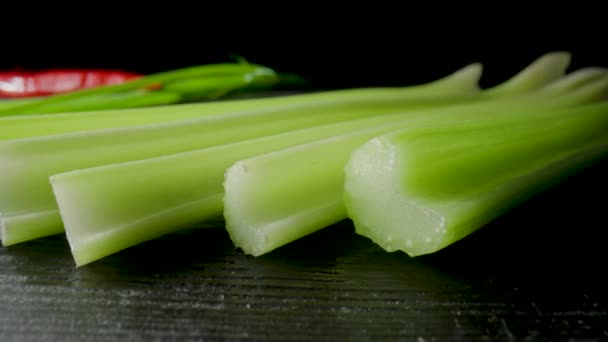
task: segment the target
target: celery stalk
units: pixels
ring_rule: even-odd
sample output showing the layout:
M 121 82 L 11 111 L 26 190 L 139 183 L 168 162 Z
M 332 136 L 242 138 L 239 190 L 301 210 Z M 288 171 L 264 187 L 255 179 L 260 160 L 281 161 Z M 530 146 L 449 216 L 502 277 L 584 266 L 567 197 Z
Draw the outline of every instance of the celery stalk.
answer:
M 210 102 L 199 104 L 185 104 L 137 109 L 130 109 L 107 111 L 94 111 L 75 113 L 39 115 L 24 115 L 0 117 L 0 140 L 5 140 L 58 134 L 81 131 L 142 125 L 175 121 L 229 113 L 260 111 L 299 105 L 331 105 L 356 101 L 379 101 L 400 98 L 428 97 L 432 100 L 439 96 L 471 96 L 479 93 L 478 83 L 481 76 L 482 68 L 480 64 L 471 64 L 441 79 L 426 84 L 392 88 L 370 88 L 337 90 L 315 93 L 266 98 Z
M 463 97 L 462 94 L 479 93 L 478 82 L 482 66 L 473 64 L 443 79 L 427 84 L 399 89 L 364 89 L 332 92 L 303 96 L 318 99 L 318 103 L 308 103 L 306 108 L 291 99 L 277 99 L 292 104 L 292 109 L 301 113 L 315 109 L 314 115 L 304 118 L 286 120 L 288 110 L 283 110 L 279 116 L 274 113 L 265 113 L 272 124 L 261 122 L 256 113 L 236 114 L 227 119 L 223 117 L 219 122 L 203 121 L 196 123 L 203 125 L 206 131 L 199 131 L 192 122 L 164 127 L 149 127 L 145 129 L 123 130 L 37 139 L 27 139 L 1 144 L 7 162 L 0 179 L 5 186 L 1 202 L 3 244 L 8 245 L 61 231 L 61 223 L 49 187 L 44 185 L 44 179 L 52 174 L 69 170 L 150 157 L 255 137 L 297 128 L 303 123 L 307 125 L 333 122 L 372 114 L 376 110 L 388 115 L 390 106 L 404 110 L 403 106 L 386 102 L 396 96 L 401 97 L 395 101 L 403 101 L 408 109 L 449 104 L 455 102 L 472 101 L 473 97 Z M 371 99 L 384 102 L 366 108 L 363 101 Z M 443 95 L 458 94 L 456 98 L 438 98 L 438 93 Z M 323 115 L 323 109 L 332 112 L 333 116 Z M 253 125 L 247 126 L 248 118 Z M 45 158 L 53 154 L 52 160 Z M 23 189 L 31 190 L 22 194 Z M 201 137 L 202 132 L 209 133 Z M 27 166 L 35 163 L 36 167 Z
M 222 214 L 222 182 L 225 170 L 242 159 L 326 138 L 339 145 L 327 145 L 308 154 L 313 159 L 301 159 L 299 173 L 323 184 L 311 191 L 320 194 L 335 189 L 335 180 L 340 178 L 340 172 L 324 174 L 325 179 L 317 172 L 313 172 L 316 165 L 330 165 L 340 171 L 348 158 L 348 152 L 376 135 L 422 120 L 428 124 L 446 120 L 450 122 L 475 119 L 482 116 L 492 121 L 493 114 L 505 113 L 508 118 L 513 117 L 508 109 L 521 108 L 552 108 L 565 105 L 567 96 L 542 98 L 535 94 L 524 97 L 527 101 L 515 101 L 515 97 L 471 104 L 454 105 L 447 108 L 430 109 L 345 122 L 271 136 L 184 153 L 63 173 L 51 177 L 52 186 L 60 211 L 74 257 L 78 265 L 83 265 L 133 245 Z M 297 167 L 282 172 L 270 172 L 270 183 L 286 185 L 281 179 L 288 178 L 291 171 L 298 171 Z M 307 224 L 321 225 L 328 222 L 325 216 L 319 221 L 310 220 Z M 310 184 L 304 182 L 290 189 L 308 189 Z M 270 193 L 263 192 L 262 197 L 269 196 L 276 187 L 269 185 Z M 279 208 L 284 209 L 285 205 L 278 203 Z M 315 196 L 309 203 L 320 198 Z
M 352 150 L 380 133 L 377 129 L 355 132 L 256 156 L 238 161 L 225 172 L 223 205 L 226 228 L 234 244 L 248 254 L 258 256 L 337 222 L 347 217 L 342 200 L 343 179 L 342 172 Z M 392 130 L 403 125 L 396 122 L 385 129 Z
M 347 218 L 343 202 L 343 171 L 347 160 L 361 142 L 373 138 L 368 134 L 356 133 L 350 135 L 307 144 L 239 161 L 226 172 L 225 179 L 224 215 L 227 229 L 233 242 L 247 254 L 258 256 Z M 568 107 L 554 104 L 542 107 L 533 102 L 516 103 L 489 106 L 483 109 L 483 104 L 476 110 L 462 106 L 451 106 L 442 117 L 440 111 L 426 111 L 426 115 L 408 120 L 405 124 L 412 129 L 447 127 L 451 130 L 461 126 L 498 127 L 518 123 L 530 124 L 530 122 L 540 123 L 553 119 L 555 110 Z M 605 95 L 608 79 L 600 83 Z M 403 128 L 396 124 L 393 129 Z
M 381 116 L 413 109 L 441 106 L 484 99 L 478 96 L 449 96 L 449 89 L 444 86 L 445 79 L 436 83 L 447 97 L 423 96 L 425 92 L 435 93 L 436 87 L 429 85 L 424 92 L 420 90 L 409 91 L 405 89 L 380 91 L 371 91 L 375 96 L 364 96 L 353 99 L 349 93 L 348 99 L 327 97 L 324 101 L 291 104 L 269 108 L 263 107 L 259 110 L 224 114 L 177 122 L 120 129 L 81 132 L 0 142 L 0 157 L 4 161 L 0 167 L 0 209 L 2 225 L 1 234 L 3 244 L 7 246 L 35 238 L 62 232 L 62 225 L 48 180 L 51 175 L 70 170 L 154 157 L 265 136 L 302 128 L 372 116 Z M 467 87 L 479 74 L 478 70 L 472 70 L 475 77 L 471 78 L 470 70 L 455 76 L 463 83 L 454 82 L 452 77 L 447 78 L 455 93 L 462 93 L 461 84 Z M 409 92 L 417 96 L 403 96 Z
M 608 102 L 556 112 L 549 120 L 532 121 L 498 127 L 441 128 L 404 130 L 375 138 L 358 149 L 352 156 L 345 170 L 345 200 L 348 216 L 354 221 L 356 233 L 371 239 L 389 252 L 400 250 L 413 257 L 436 252 L 462 239 L 515 206 L 587 166 L 608 152 Z
M 382 117 L 369 118 L 305 129 L 193 151 L 155 158 L 73 171 L 54 175 L 50 179 L 55 197 L 58 204 L 73 255 L 78 265 L 83 265 L 131 246 L 207 219 L 222 216 L 222 183 L 225 170 L 237 161 L 251 156 L 362 129 L 372 130 L 376 134 L 390 130 L 396 121 L 404 120 L 405 115 L 387 115 Z

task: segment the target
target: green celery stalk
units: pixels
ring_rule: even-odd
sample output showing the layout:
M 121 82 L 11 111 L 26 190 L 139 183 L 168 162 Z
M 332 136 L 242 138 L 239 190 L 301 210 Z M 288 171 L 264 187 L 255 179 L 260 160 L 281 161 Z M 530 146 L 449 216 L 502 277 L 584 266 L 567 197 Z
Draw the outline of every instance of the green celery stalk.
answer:
M 197 104 L 184 104 L 136 109 L 129 109 L 109 111 L 92 111 L 75 113 L 40 115 L 21 115 L 0 117 L 0 140 L 5 140 L 58 134 L 82 131 L 124 127 L 167 122 L 231 113 L 241 113 L 282 108 L 286 106 L 311 105 L 332 105 L 362 101 L 373 101 L 393 100 L 401 97 L 406 98 L 425 97 L 431 100 L 440 96 L 455 96 L 463 97 L 477 95 L 479 91 L 478 83 L 481 76 L 482 68 L 480 64 L 471 64 L 445 77 L 426 84 L 392 88 L 372 88 L 337 90 L 323 92 L 266 98 L 220 101 Z
M 0 143 L 0 157 L 4 161 L 0 166 L 0 209 L 2 226 L 1 233 L 2 243 L 6 246 L 36 238 L 63 232 L 62 222 L 48 180 L 51 175 L 71 170 L 154 157 L 265 136 L 302 128 L 372 116 L 382 116 L 401 111 L 447 105 L 485 99 L 478 96 L 448 96 L 449 90 L 443 86 L 446 80 L 454 87 L 454 93 L 462 94 L 461 84 L 467 87 L 472 80 L 470 71 L 466 71 L 467 75 L 456 74 L 461 83 L 453 82 L 453 77 L 436 83 L 447 97 L 422 96 L 423 92 L 414 89 L 415 96 L 403 96 L 409 92 L 405 89 L 398 90 L 374 91 L 376 97 L 364 96 L 354 99 L 349 94 L 347 102 L 341 98 L 314 102 L 289 104 L 249 111 L 230 113 L 176 122 L 119 129 L 79 132 L 66 134 L 4 141 Z M 435 87 L 429 86 L 426 91 L 435 93 Z M 472 70 L 477 80 L 479 76 L 478 70 Z
M 343 201 L 344 193 L 344 167 L 353 151 L 374 136 L 364 133 L 355 133 L 337 138 L 333 138 L 262 155 L 239 161 L 225 172 L 224 215 L 228 232 L 234 244 L 248 254 L 259 256 L 314 232 L 347 218 Z M 424 116 L 413 118 L 404 123 L 410 129 L 447 127 L 452 130 L 462 126 L 483 129 L 523 123 L 524 125 L 541 124 L 558 116 L 555 112 L 569 106 L 556 105 L 540 107 L 532 102 L 498 106 L 492 103 L 484 110 L 482 105 L 477 106 L 483 110 L 472 110 L 464 106 L 452 106 L 442 115 L 440 110 L 426 112 Z M 605 96 L 608 79 L 600 81 Z M 393 130 L 400 129 L 399 125 L 394 125 Z M 391 192 L 386 187 L 382 191 Z M 374 156 L 368 156 L 372 162 Z M 416 176 L 423 177 L 423 173 Z
M 391 104 L 357 103 L 341 106 L 321 107 L 307 115 L 312 109 L 299 106 L 282 110 L 266 111 L 261 115 L 235 115 L 183 121 L 172 123 L 130 128 L 50 136 L 0 142 L 0 189 L 0 209 L 2 226 L 1 235 L 2 242 L 6 246 L 31 239 L 62 232 L 62 225 L 48 180 L 53 174 L 71 170 L 154 157 L 249 139 L 302 128 L 372 116 L 384 116 L 405 110 L 409 102 L 398 101 Z M 409 106 L 410 110 L 421 107 Z
M 343 187 L 342 171 L 352 150 L 382 132 L 373 129 L 359 131 L 263 154 L 240 160 L 225 171 L 223 206 L 226 228 L 233 243 L 247 254 L 258 256 L 342 220 L 346 215 L 341 195 Z M 396 122 L 384 129 L 390 131 L 409 124 Z
M 243 158 L 308 142 L 359 129 L 372 129 L 377 133 L 386 132 L 392 128 L 396 119 L 394 115 L 332 124 L 197 150 L 142 160 L 71 171 L 51 176 L 50 181 L 75 261 L 80 266 L 145 241 L 192 225 L 205 220 L 222 217 L 222 183 L 225 170 L 237 161 Z M 384 125 L 380 130 L 376 125 Z
M 0 170 L 5 177 L 0 177 L 4 191 L 0 199 L 0 209 L 2 213 L 2 234 L 3 244 L 8 245 L 47 235 L 61 232 L 61 223 L 50 189 L 44 180 L 51 174 L 68 170 L 144 158 L 250 138 L 257 135 L 275 133 L 282 130 L 298 128 L 298 122 L 311 124 L 331 122 L 373 114 L 377 110 L 385 114 L 390 113 L 390 106 L 404 110 L 397 102 L 385 103 L 389 100 L 403 101 L 408 109 L 442 105 L 472 100 L 470 93 L 479 94 L 478 80 L 481 72 L 481 65 L 473 64 L 447 77 L 428 84 L 397 89 L 365 89 L 340 91 L 309 95 L 320 102 L 306 103 L 306 109 L 295 101 L 280 99 L 275 101 L 293 104 L 291 113 L 297 115 L 313 109 L 317 118 L 306 117 L 287 121 L 289 108 L 282 108 L 279 115 L 265 111 L 265 120 L 274 122 L 269 124 L 263 122 L 257 117 L 258 113 L 238 114 L 212 122 L 208 120 L 161 127 L 70 135 L 45 139 L 27 139 L 0 144 L 8 163 Z M 371 109 L 366 108 L 364 101 L 370 100 L 381 101 L 382 105 L 370 105 Z M 458 97 L 438 98 L 437 94 L 447 95 L 451 93 L 458 94 Z M 546 72 L 536 62 L 530 67 Z M 324 110 L 331 112 L 332 116 L 322 114 Z M 198 130 L 201 124 L 206 131 Z M 52 160 L 48 159 L 48 155 L 53 155 Z M 23 189 L 31 190 L 23 193 Z
M 433 253 L 453 244 L 519 204 L 601 158 L 608 152 L 608 102 L 559 111 L 548 120 L 533 121 L 495 127 L 461 127 L 456 129 L 448 127 L 405 130 L 375 138 L 355 151 L 345 170 L 345 203 L 348 216 L 353 220 L 356 233 L 369 238 L 389 252 L 400 250 L 411 256 L 416 256 Z
M 67 172 L 51 176 L 51 182 L 74 257 L 78 265 L 83 265 L 136 244 L 191 225 L 196 222 L 222 215 L 223 177 L 229 167 L 240 160 L 262 154 L 327 138 L 342 143 L 337 149 L 330 148 L 321 153 L 321 157 L 301 160 L 304 172 L 311 171 L 310 166 L 328 163 L 332 165 L 344 165 L 348 155 L 337 153 L 351 149 L 377 135 L 423 119 L 427 122 L 436 123 L 450 117 L 449 121 L 465 121 L 483 116 L 490 120 L 494 113 L 510 113 L 509 108 L 552 108 L 565 105 L 567 96 L 543 98 L 531 93 L 524 101 L 518 101 L 513 97 L 441 109 L 406 112 L 400 114 L 374 117 L 279 134 L 246 141 L 161 157 Z M 270 182 L 278 182 L 288 174 L 271 173 Z M 339 177 L 329 176 L 321 181 L 325 185 Z M 310 173 L 309 177 L 319 180 L 320 173 Z M 308 183 L 301 186 L 291 189 L 307 189 Z M 271 195 L 265 192 L 262 197 Z

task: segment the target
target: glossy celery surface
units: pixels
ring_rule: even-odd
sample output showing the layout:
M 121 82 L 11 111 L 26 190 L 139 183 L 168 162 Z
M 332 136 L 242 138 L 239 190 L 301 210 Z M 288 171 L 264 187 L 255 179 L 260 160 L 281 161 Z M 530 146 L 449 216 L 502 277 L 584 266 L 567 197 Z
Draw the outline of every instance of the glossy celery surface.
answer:
M 95 146 L 94 152 L 105 151 L 108 159 L 96 160 L 91 166 L 123 161 L 125 156 L 134 150 L 125 153 L 124 148 L 128 143 L 125 139 L 124 131 L 120 130 L 119 135 L 107 135 L 108 132 L 72 135 L 66 140 L 62 137 L 54 137 L 49 140 L 43 139 L 24 140 L 16 143 L 11 141 L 6 144 L 9 158 L 17 156 L 5 169 L 7 189 L 26 189 L 32 189 L 25 193 L 32 194 L 30 203 L 20 207 L 20 203 L 28 202 L 28 198 L 20 198 L 13 196 L 11 203 L 2 210 L 2 223 L 3 243 L 7 245 L 59 231 L 58 225 L 59 219 L 54 204 L 48 197 L 44 199 L 48 194 L 40 182 L 46 172 L 55 167 L 60 167 L 51 172 L 60 172 L 61 168 L 74 169 L 86 167 L 92 158 L 98 159 L 99 155 L 85 154 L 81 153 L 87 150 L 91 151 L 91 146 Z M 480 76 L 481 66 L 473 64 L 443 79 L 424 85 L 393 89 L 358 89 L 307 95 L 297 98 L 295 102 L 291 99 L 272 99 L 270 100 L 291 104 L 292 108 L 297 107 L 297 101 L 307 100 L 306 105 L 315 107 L 313 113 L 319 113 L 319 107 L 344 105 L 348 108 L 356 107 L 361 111 L 370 111 L 360 102 L 372 99 L 381 101 L 384 106 L 388 99 L 393 99 L 398 96 L 400 100 L 408 103 L 408 108 L 417 108 L 448 105 L 457 102 L 468 102 L 472 100 L 470 94 L 479 95 L 479 88 L 477 82 Z M 562 74 L 568 61 L 567 54 L 551 54 L 538 60 L 522 72 L 549 81 Z M 54 154 L 60 156 L 60 160 L 46 161 L 51 168 L 39 167 L 40 173 L 34 175 L 28 172 L 24 175 L 12 171 L 28 163 L 21 153 L 34 151 L 44 146 L 47 149 L 45 155 Z M 235 138 L 239 131 L 232 130 L 232 137 L 215 140 L 212 144 L 218 144 L 250 138 L 249 136 Z M 162 145 L 165 151 L 159 154 L 176 152 L 175 148 L 180 142 L 171 141 L 168 148 L 161 143 L 155 146 Z M 240 113 L 233 116 L 238 120 L 247 117 L 258 115 L 260 113 Z M 545 66 L 552 64 L 556 60 L 561 60 L 561 64 L 554 68 L 554 72 L 548 72 Z M 151 157 L 144 153 L 126 157 L 128 160 Z M 139 153 L 142 142 L 136 134 L 133 143 L 139 146 L 134 149 Z M 72 162 L 79 157 L 90 160 L 81 164 L 80 160 L 66 167 L 65 161 Z M 193 145 L 181 146 L 177 150 L 189 150 Z M 216 127 L 208 127 L 208 132 L 217 132 Z M 387 106 L 378 109 L 387 115 Z M 242 127 L 247 125 L 247 120 L 237 123 Z M 520 82 L 522 89 L 530 85 L 525 82 Z M 280 118 L 274 117 L 275 121 L 290 118 L 284 116 Z M 328 122 L 338 121 L 343 118 L 331 118 Z M 112 146 L 108 147 L 109 141 L 117 138 Z M 44 158 L 34 157 L 39 162 L 45 162 Z M 285 114 L 286 107 L 284 106 L 278 109 Z M 311 104 L 311 97 L 320 101 Z M 71 147 L 89 145 L 83 149 Z M 170 133 L 184 133 L 178 129 Z M 128 130 L 129 138 L 133 138 L 132 132 Z M 519 79 L 520 74 L 508 82 Z M 197 147 L 205 146 L 211 139 Z M 116 145 L 122 145 L 119 152 Z M 310 112 L 310 107 L 302 109 Z M 37 199 L 41 193 L 43 200 Z M 144 136 L 151 137 L 148 131 Z M 214 137 L 221 137 L 221 132 Z M 420 97 L 420 101 L 412 100 Z M 88 140 L 91 136 L 95 136 L 92 140 Z M 517 86 L 513 89 L 517 93 Z M 260 112 L 267 112 L 266 108 Z M 108 157 L 107 152 L 113 155 Z M 474 96 L 476 100 L 480 96 Z M 268 130 L 264 134 L 270 134 Z
M 354 98 L 351 92 L 318 96 L 319 100 L 304 102 L 276 99 L 281 105 L 261 107 L 257 110 L 242 111 L 175 122 L 104 130 L 89 131 L 5 141 L 0 143 L 0 157 L 5 161 L 0 167 L 0 185 L 4 189 L 0 196 L 0 209 L 2 225 L 1 236 L 4 245 L 9 245 L 35 238 L 61 232 L 62 225 L 48 180 L 51 175 L 71 170 L 154 157 L 265 136 L 298 129 L 366 117 L 381 116 L 413 109 L 446 106 L 450 104 L 483 100 L 476 85 L 480 75 L 478 66 L 466 68 L 446 78 L 421 87 L 378 90 L 380 89 L 353 91 L 364 95 Z M 436 95 L 439 89 L 444 96 Z M 450 95 L 450 89 L 458 95 Z
M 264 254 L 295 240 L 347 218 L 343 202 L 344 166 L 354 150 L 371 136 L 365 134 L 353 134 L 308 144 L 239 161 L 225 173 L 224 215 L 227 229 L 234 243 L 246 253 L 256 256 Z M 453 106 L 442 116 L 429 112 L 424 116 L 410 119 L 405 126 L 410 129 L 439 128 L 449 131 L 471 126 L 482 127 L 504 127 L 508 125 L 524 125 L 529 122 L 540 123 L 554 118 L 554 112 L 569 107 L 557 100 L 540 105 L 540 97 L 532 96 L 525 101 L 513 99 L 507 104 L 491 104 L 484 109 L 476 110 L 462 106 Z M 583 87 L 584 92 L 591 90 L 595 94 L 592 98 L 601 98 L 606 92 L 606 81 L 597 82 L 597 87 Z M 416 185 L 418 179 L 425 176 L 426 168 L 412 178 L 412 184 Z M 383 168 L 388 166 L 371 164 L 370 168 Z M 439 143 L 448 146 L 449 138 Z M 420 146 L 421 156 L 426 151 L 424 146 Z M 495 131 L 489 131 L 490 136 Z
M 188 152 L 155 158 L 74 171 L 53 175 L 50 180 L 58 204 L 72 252 L 77 264 L 82 265 L 142 242 L 212 218 L 221 217 L 223 207 L 222 203 L 224 171 L 239 160 L 256 155 L 363 129 L 370 130 L 369 137 L 393 129 L 395 122 L 403 121 L 405 116 L 401 115 L 388 116 L 357 120 L 311 128 Z
M 267 168 L 258 195 L 254 211 L 261 205 L 267 208 L 263 213 L 271 216 L 277 213 L 287 216 L 294 214 L 304 205 L 314 203 L 317 207 L 326 205 L 319 194 L 327 192 L 339 196 L 335 189 L 340 187 L 341 172 L 350 152 L 356 147 L 375 136 L 403 126 L 466 121 L 483 117 L 488 118 L 522 108 L 550 108 L 566 105 L 574 99 L 564 95 L 557 99 L 554 95 L 546 97 L 531 94 L 526 96 L 504 98 L 497 100 L 382 116 L 307 129 L 179 154 L 64 173 L 52 176 L 52 185 L 74 256 L 78 264 L 82 265 L 133 245 L 188 226 L 196 222 L 222 215 L 224 173 L 234 164 L 248 166 L 237 162 L 251 157 L 284 149 L 308 143 L 319 144 L 320 148 L 309 152 L 296 163 L 290 155 L 284 163 L 287 167 Z M 310 232 L 311 227 L 318 228 L 337 218 L 332 212 L 330 218 L 309 216 L 307 222 L 301 221 Z M 287 219 L 283 224 L 284 232 L 296 231 L 300 228 Z M 274 191 L 280 189 L 294 196 L 286 198 L 273 197 Z M 240 188 L 245 193 L 254 193 L 257 187 L 246 184 Z M 304 199 L 297 196 L 303 190 L 318 194 Z M 273 236 L 280 241 L 281 232 L 278 228 Z M 331 142 L 324 145 L 318 141 L 326 138 Z M 307 178 L 292 178 L 296 174 Z M 291 184 L 284 179 L 293 179 Z M 227 177 L 226 185 L 232 181 Z M 581 101 L 578 95 L 575 102 Z M 269 204 L 271 198 L 276 199 Z
M 505 125 L 461 125 L 455 128 L 408 129 L 375 138 L 355 151 L 346 168 L 345 175 L 345 201 L 348 215 L 354 222 L 356 232 L 371 239 L 387 251 L 402 251 L 413 257 L 436 252 L 467 236 L 502 214 L 534 195 L 552 186 L 607 154 L 608 150 L 608 102 L 552 112 L 550 117 Z

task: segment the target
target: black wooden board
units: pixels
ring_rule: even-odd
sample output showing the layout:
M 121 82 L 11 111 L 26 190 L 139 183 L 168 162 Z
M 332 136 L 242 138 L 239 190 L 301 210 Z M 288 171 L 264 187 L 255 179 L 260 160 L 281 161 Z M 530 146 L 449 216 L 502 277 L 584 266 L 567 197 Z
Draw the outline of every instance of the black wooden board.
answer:
M 601 163 L 498 219 L 462 241 L 433 255 L 411 258 L 402 253 L 386 253 L 367 239 L 356 235 L 349 220 L 342 222 L 261 257 L 251 257 L 234 248 L 222 226 L 185 231 L 142 244 L 83 267 L 75 268 L 64 236 L 50 237 L 0 250 L 0 341 L 158 341 L 273 340 L 333 341 L 352 340 L 375 341 L 397 340 L 426 341 L 599 341 L 608 340 L 608 306 L 605 241 L 605 195 L 608 185 L 605 179 L 608 163 Z

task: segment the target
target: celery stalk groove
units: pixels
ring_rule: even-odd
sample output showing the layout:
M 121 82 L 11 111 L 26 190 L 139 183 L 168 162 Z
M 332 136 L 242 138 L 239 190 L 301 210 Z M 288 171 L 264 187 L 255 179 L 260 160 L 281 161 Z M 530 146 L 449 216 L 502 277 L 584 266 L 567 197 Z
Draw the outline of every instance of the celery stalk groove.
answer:
M 343 169 L 350 155 L 361 143 L 361 139 L 369 141 L 370 135 L 353 134 L 339 138 L 316 142 L 242 160 L 226 171 L 225 182 L 224 213 L 227 229 L 234 243 L 246 253 L 256 256 L 264 254 L 295 240 L 347 218 L 343 202 Z M 476 125 L 484 128 L 538 124 L 555 118 L 555 112 L 567 107 L 546 106 L 546 108 L 523 105 L 518 108 L 514 107 L 497 106 L 480 111 L 472 111 L 455 106 L 451 108 L 451 113 L 440 118 L 430 113 L 407 121 L 405 126 L 415 130 L 425 128 L 444 129 L 450 131 Z M 399 125 L 395 125 L 394 129 L 400 129 Z M 411 184 L 417 184 L 415 179 Z
M 389 131 L 401 115 L 363 119 L 295 131 L 156 158 L 104 166 L 56 174 L 51 177 L 52 190 L 58 204 L 73 255 L 79 266 L 142 242 L 210 218 L 220 217 L 222 213 L 223 179 L 225 171 L 238 160 L 259 154 L 305 143 L 360 129 L 370 129 L 375 134 Z
M 584 87 L 580 84 L 592 83 L 600 72 L 580 74 L 576 81 L 572 76 L 562 77 L 570 61 L 568 53 L 554 53 L 542 57 L 514 77 L 493 88 L 481 91 L 477 82 L 481 73 L 481 64 L 472 64 L 447 77 L 427 84 L 394 89 L 356 89 L 268 99 L 231 101 L 188 107 L 167 106 L 163 108 L 150 108 L 143 111 L 104 111 L 100 116 L 114 114 L 116 120 L 128 119 L 119 122 L 109 117 L 100 127 L 95 125 L 98 119 L 84 113 L 53 115 L 53 123 L 61 116 L 69 123 L 67 130 L 57 123 L 56 130 L 7 129 L 4 137 L 0 128 L 0 149 L 0 184 L 4 191 L 0 198 L 0 219 L 3 244 L 8 245 L 62 231 L 61 222 L 66 221 L 65 210 L 58 216 L 56 197 L 63 207 L 72 208 L 74 200 L 87 185 L 71 187 L 72 174 L 77 184 L 80 176 L 106 169 L 119 170 L 135 164 L 145 167 L 161 160 L 208 153 L 215 159 L 208 160 L 213 175 L 229 167 L 224 161 L 236 162 L 241 158 L 247 158 L 329 137 L 330 141 L 344 139 L 353 144 L 340 146 L 339 151 L 351 150 L 373 136 L 395 128 L 410 113 L 438 118 L 447 114 L 441 107 L 477 112 L 468 119 L 474 120 L 479 110 L 490 112 L 483 102 L 505 109 L 532 108 L 583 104 L 602 94 L 597 82 Z M 152 201 L 150 207 L 128 205 L 124 208 L 107 207 L 118 213 L 113 222 L 100 224 L 104 227 L 84 237 L 73 238 L 75 229 L 68 231 L 69 240 L 92 241 L 107 234 L 112 235 L 108 241 L 101 239 L 90 246 L 106 254 L 118 245 L 119 250 L 187 223 L 194 223 L 189 215 L 198 215 L 190 205 L 202 204 L 197 211 L 219 214 L 223 208 L 217 193 L 209 193 L 199 202 L 201 196 L 189 203 L 173 198 L 173 186 L 152 191 L 169 201 L 168 212 L 183 205 L 184 215 L 156 223 L 150 223 L 150 218 L 163 217 L 165 211 Z M 43 122 L 45 115 L 35 115 L 20 121 L 7 118 L 4 123 L 28 124 Z M 201 87 L 197 81 L 173 84 L 178 93 L 189 87 Z M 155 179 L 164 185 L 172 166 L 159 164 L 166 168 Z M 149 198 L 136 187 L 124 185 L 133 189 L 135 198 Z M 302 133 L 301 138 L 288 143 L 283 136 Z M 149 233 L 130 228 L 151 225 Z M 73 222 L 81 222 L 82 216 L 69 214 Z M 522 93 L 531 92 L 530 97 L 516 97 Z M 355 126 L 366 120 L 371 120 L 364 127 Z M 118 188 L 108 188 L 110 198 Z M 145 117 L 152 112 L 158 114 L 152 119 Z M 367 133 L 352 132 L 367 127 Z M 385 125 L 392 117 L 399 121 Z M 177 114 L 161 111 L 176 109 Z M 333 132 L 325 132 L 326 127 L 333 127 Z M 59 195 L 72 191 L 77 195 Z M 214 175 L 211 184 L 218 186 Z M 126 239 L 121 248 L 119 238 Z M 53 193 L 48 183 L 51 176 Z M 135 180 L 132 174 L 124 179 Z M 54 136 L 36 138 L 50 133 Z M 125 125 L 137 125 L 126 129 Z
M 436 252 L 467 236 L 498 216 L 607 154 L 608 150 L 608 138 L 605 133 L 608 128 L 608 102 L 559 111 L 551 119 L 501 127 L 476 127 L 452 130 L 445 129 L 405 130 L 378 137 L 365 144 L 354 153 L 345 170 L 345 202 L 348 216 L 354 221 L 356 233 L 371 239 L 389 252 L 400 250 L 413 257 Z
M 319 151 L 318 158 L 302 159 L 302 173 L 315 178 L 310 165 L 332 165 L 337 172 L 327 171 L 320 187 L 314 187 L 321 193 L 328 191 L 339 196 L 340 192 L 335 192 L 336 186 L 340 188 L 340 172 L 348 157 L 348 152 L 378 134 L 420 121 L 430 125 L 442 120 L 456 122 L 485 117 L 489 120 L 496 121 L 495 115 L 502 113 L 511 121 L 511 111 L 518 108 L 548 108 L 565 103 L 566 96 L 560 97 L 562 103 L 552 96 L 542 101 L 540 96 L 529 96 L 527 101 L 512 101 L 515 97 L 475 104 L 463 105 L 456 114 L 454 105 L 449 108 L 382 116 L 317 127 L 162 157 L 68 172 L 52 176 L 51 181 L 75 260 L 82 265 L 146 240 L 168 233 L 200 221 L 222 215 L 223 205 L 223 173 L 232 165 L 243 159 L 327 138 L 335 145 L 320 145 L 321 149 L 305 155 L 309 158 Z M 335 209 L 331 205 L 327 207 L 329 214 L 319 220 L 311 219 L 307 222 L 316 229 L 342 215 L 344 210 L 334 213 Z M 273 173 L 270 181 L 285 185 L 279 181 L 297 168 L 279 174 Z M 533 113 L 525 112 L 519 117 L 527 117 Z M 142 200 L 151 197 L 159 200 Z M 276 229 L 277 236 L 282 233 Z M 274 203 L 283 208 L 279 202 Z
M 354 100 L 348 92 L 348 101 L 330 96 L 325 101 L 292 104 L 289 100 L 286 105 L 249 111 L 214 115 L 197 119 L 127 128 L 81 132 L 0 142 L 0 185 L 4 191 L 0 195 L 1 231 L 3 244 L 9 245 L 35 238 L 62 232 L 63 228 L 48 180 L 51 175 L 66 171 L 134 160 L 149 158 L 269 135 L 302 128 L 372 116 L 380 116 L 403 111 L 472 101 L 483 98 L 467 96 L 450 96 L 446 83 L 455 89 L 454 93 L 461 94 L 463 87 L 470 90 L 469 84 L 479 78 L 479 67 L 464 69 L 451 76 L 425 86 L 423 90 L 418 88 L 378 91 L 360 91 L 367 95 Z M 444 97 L 423 95 L 427 93 L 434 94 L 437 89 L 443 89 Z M 408 92 L 415 95 L 405 96 Z

